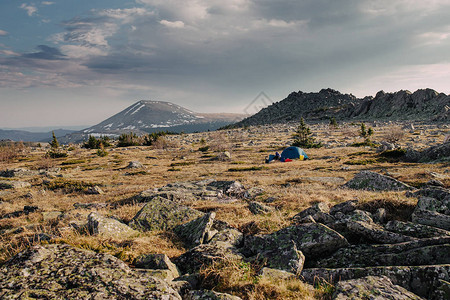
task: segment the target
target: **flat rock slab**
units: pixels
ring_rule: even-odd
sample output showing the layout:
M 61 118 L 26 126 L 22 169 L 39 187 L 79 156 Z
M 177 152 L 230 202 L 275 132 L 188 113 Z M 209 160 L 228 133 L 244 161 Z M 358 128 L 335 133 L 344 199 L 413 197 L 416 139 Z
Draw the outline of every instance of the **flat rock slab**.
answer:
M 112 218 L 108 218 L 94 212 L 93 212 L 88 215 L 88 229 L 91 234 L 114 238 L 130 238 L 139 235 L 139 232 L 131 228 L 127 225 L 117 220 Z
M 20 189 L 27 188 L 31 187 L 31 184 L 27 182 L 22 181 L 4 180 L 0 180 L 0 190 L 9 189 Z
M 361 171 L 360 173 L 356 174 L 354 178 L 347 182 L 344 186 L 353 189 L 361 190 L 384 191 L 397 191 L 412 190 L 416 189 L 389 176 L 383 175 L 375 172 L 367 171 Z
M 431 238 L 396 244 L 380 245 L 355 245 L 337 250 L 332 256 L 318 260 L 314 266 L 330 268 L 357 267 L 388 266 L 402 266 L 441 264 L 450 264 L 450 237 L 443 237 L 441 238 Z
M 345 247 L 349 245 L 346 239 L 339 233 L 322 224 L 316 223 L 310 223 L 308 224 L 301 224 L 287 227 L 271 234 L 250 236 L 246 237 L 244 241 L 244 252 L 247 256 L 251 256 L 268 251 L 276 252 L 276 250 L 290 245 L 294 242 L 298 250 L 302 251 L 306 258 L 311 257 L 315 257 L 327 254 L 331 254 L 341 247 Z
M 46 246 L 38 245 L 19 253 L 0 267 L 0 299 L 33 299 L 37 298 L 48 299 L 156 299 L 181 300 L 180 295 L 161 279 L 142 275 L 131 269 L 122 261 L 108 254 L 96 253 L 92 251 L 78 249 L 64 244 L 51 244 Z
M 418 209 L 416 208 L 413 213 L 411 217 L 411 218 L 413 222 L 421 224 L 435 227 L 440 228 L 446 230 L 450 230 L 450 215 L 442 214 L 434 211 Z
M 427 238 L 443 236 L 450 236 L 450 231 L 449 231 L 431 226 L 410 222 L 405 222 L 394 220 L 388 222 L 385 226 L 386 229 L 393 232 L 418 238 Z
M 186 243 L 187 247 L 191 248 L 207 242 L 208 237 L 212 236 L 211 231 L 213 224 L 215 216 L 214 212 L 208 213 L 203 216 L 184 224 L 176 226 L 173 231 Z
M 431 265 L 429 266 L 398 266 L 380 267 L 358 268 L 346 268 L 330 269 L 318 268 L 304 269 L 301 275 L 306 282 L 313 283 L 319 279 L 317 278 L 322 278 L 332 283 L 344 280 L 348 280 L 362 278 L 368 276 L 385 276 L 389 278 L 393 284 L 401 286 L 406 289 L 419 296 L 428 299 L 446 300 L 445 296 L 442 290 L 443 281 L 449 281 L 450 271 L 450 265 Z
M 392 282 L 387 276 L 368 276 L 363 278 L 343 281 L 338 282 L 335 288 L 335 292 L 333 294 L 332 299 L 338 300 L 355 299 L 377 299 L 406 300 L 418 300 L 423 299 L 402 287 L 394 284 Z
M 204 215 L 204 213 L 186 206 L 183 206 L 161 197 L 154 198 L 143 207 L 130 222 L 129 224 L 132 228 L 143 231 L 156 230 L 170 230 L 178 225 L 200 217 Z

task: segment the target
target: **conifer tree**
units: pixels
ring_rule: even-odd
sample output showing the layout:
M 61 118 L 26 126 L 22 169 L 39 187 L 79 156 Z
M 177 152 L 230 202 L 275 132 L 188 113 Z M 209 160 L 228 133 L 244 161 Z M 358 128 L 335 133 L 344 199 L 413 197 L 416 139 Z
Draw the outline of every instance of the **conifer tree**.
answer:
M 60 147 L 59 142 L 58 142 L 56 137 L 54 131 L 52 131 L 52 140 L 50 144 L 51 148 L 54 149 L 58 149 Z

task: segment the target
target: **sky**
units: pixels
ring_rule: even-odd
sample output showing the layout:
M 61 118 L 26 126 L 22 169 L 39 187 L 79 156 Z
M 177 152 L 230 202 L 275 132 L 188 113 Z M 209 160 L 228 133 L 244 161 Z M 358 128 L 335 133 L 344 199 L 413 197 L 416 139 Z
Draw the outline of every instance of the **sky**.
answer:
M 316 92 L 323 88 L 331 88 L 360 97 L 375 95 L 380 89 L 389 92 L 430 88 L 450 94 L 450 0 L 444 0 L 201 0 L 62 0 L 44 1 L 0 0 L 0 128 L 14 128 L 36 126 L 61 126 L 94 125 L 140 100 L 169 101 L 198 112 L 247 112 L 261 94 L 268 95 L 263 104 L 282 100 L 292 91 Z

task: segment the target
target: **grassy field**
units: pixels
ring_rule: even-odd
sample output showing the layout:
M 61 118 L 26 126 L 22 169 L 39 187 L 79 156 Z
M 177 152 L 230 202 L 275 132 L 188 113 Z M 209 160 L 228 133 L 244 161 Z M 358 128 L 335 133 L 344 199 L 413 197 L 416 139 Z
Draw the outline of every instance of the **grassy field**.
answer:
M 71 229 L 70 223 L 85 223 L 91 210 L 73 207 L 77 203 L 122 203 L 145 190 L 160 187 L 176 181 L 195 181 L 210 178 L 221 180 L 238 180 L 246 187 L 259 187 L 265 192 L 256 199 L 276 208 L 275 212 L 264 215 L 254 215 L 248 210 L 246 201 L 241 200 L 231 203 L 220 203 L 202 200 L 193 202 L 191 206 L 205 212 L 215 211 L 217 219 L 226 221 L 246 233 L 269 233 L 289 225 L 291 216 L 315 203 L 325 202 L 331 205 L 356 198 L 367 207 L 387 207 L 390 218 L 406 219 L 418 199 L 406 197 L 404 192 L 374 192 L 345 189 L 340 186 L 362 170 L 369 170 L 389 175 L 416 187 L 420 187 L 433 178 L 434 173 L 443 175 L 442 181 L 446 187 L 450 187 L 449 163 L 421 164 L 400 162 L 394 158 L 381 157 L 372 147 L 351 147 L 347 145 L 363 141 L 358 135 L 358 125 L 345 124 L 334 130 L 323 124 L 310 126 L 316 140 L 324 143 L 325 147 L 317 149 L 305 149 L 310 159 L 303 161 L 264 163 L 265 157 L 283 149 L 291 142 L 295 126 L 283 125 L 171 136 L 166 137 L 170 142 L 149 147 L 139 146 L 119 148 L 107 148 L 108 155 L 104 157 L 97 156 L 97 150 L 85 149 L 72 144 L 67 157 L 54 159 L 44 157 L 48 149 L 43 147 L 20 147 L 13 155 L 6 145 L 0 151 L 9 152 L 2 157 L 0 170 L 22 168 L 33 170 L 61 168 L 58 174 L 32 175 L 16 178 L 0 178 L 6 180 L 19 180 L 31 183 L 31 188 L 0 191 L 0 216 L 23 209 L 26 205 L 39 207 L 38 211 L 16 217 L 0 219 L 0 262 L 4 261 L 25 248 L 41 241 L 28 238 L 37 233 L 45 233 L 56 237 L 52 242 L 68 243 L 77 247 L 113 254 L 128 263 L 142 253 L 164 253 L 173 258 L 187 250 L 172 232 L 146 232 L 133 239 L 109 239 L 79 233 Z M 222 290 L 233 291 L 247 299 L 298 299 L 327 297 L 327 286 L 319 286 L 314 290 L 298 281 L 280 283 L 250 280 L 242 266 L 233 267 L 213 266 L 209 273 L 219 274 L 212 283 L 223 286 Z M 419 149 L 443 142 L 445 134 L 449 134 L 448 126 L 438 128 L 434 125 L 417 125 L 414 131 L 401 130 L 402 124 L 374 127 L 373 142 L 386 140 L 394 129 L 403 133 L 398 144 L 405 148 L 409 146 Z M 97 209 L 100 214 L 116 217 L 125 222 L 131 220 L 144 204 L 128 202 L 128 204 L 111 206 Z M 85 188 L 98 185 L 104 193 L 97 195 L 85 194 Z M 126 169 L 129 161 L 139 161 L 145 166 L 141 169 Z M 222 151 L 230 151 L 231 159 L 215 159 Z M 58 218 L 52 218 L 48 212 L 61 212 Z M 221 283 L 220 278 L 236 278 L 241 278 Z

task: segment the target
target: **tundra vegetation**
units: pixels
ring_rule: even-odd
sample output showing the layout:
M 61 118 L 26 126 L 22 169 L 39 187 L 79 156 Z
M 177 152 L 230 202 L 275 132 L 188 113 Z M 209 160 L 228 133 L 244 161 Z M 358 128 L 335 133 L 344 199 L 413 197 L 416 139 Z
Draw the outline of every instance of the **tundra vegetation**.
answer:
M 15 262 L 28 256 L 14 256 L 23 251 L 35 251 L 32 257 L 44 259 L 49 250 L 58 253 L 53 256 L 55 266 L 63 266 L 64 257 L 69 257 L 89 274 L 88 259 L 99 268 L 107 268 L 103 262 L 108 261 L 117 269 L 113 276 L 124 276 L 137 291 L 143 287 L 156 298 L 162 290 L 191 300 L 198 291 L 205 290 L 232 295 L 245 299 L 329 299 L 348 290 L 351 283 L 334 281 L 351 273 L 350 267 L 365 269 L 367 256 L 387 271 L 378 275 L 374 269 L 360 282 L 358 288 L 368 283 L 378 292 L 386 290 L 379 285 L 392 287 L 392 295 L 408 293 L 397 275 L 406 261 L 418 270 L 414 276 L 423 283 L 422 289 L 406 288 L 423 295 L 439 289 L 438 281 L 429 282 L 421 277 L 423 265 L 448 265 L 442 252 L 448 251 L 448 229 L 422 224 L 429 231 L 420 231 L 412 220 L 429 220 L 430 187 L 436 187 L 445 192 L 450 188 L 449 157 L 431 153 L 429 160 L 414 156 L 415 161 L 405 159 L 411 149 L 417 151 L 441 145 L 450 129 L 446 124 L 414 124 L 414 130 L 405 129 L 406 123 L 372 123 L 368 129 L 364 124 L 341 123 L 330 130 L 329 122 L 306 125 L 304 121 L 299 124 L 268 125 L 190 134 L 154 134 L 143 138 L 131 133 L 120 136 L 118 141 L 90 138 L 85 145 L 46 145 L 10 143 L 0 145 L 0 279 L 8 278 L 10 285 L 0 285 L 0 295 L 12 295 L 21 284 L 7 274 L 25 274 Z M 306 149 L 309 160 L 264 164 L 264 157 L 293 144 L 292 134 L 298 142 L 323 146 Z M 96 291 L 103 277 L 96 280 L 52 278 L 56 291 L 60 286 L 67 293 L 84 284 Z M 427 248 L 428 257 L 419 262 L 419 247 Z M 34 291 L 22 294 L 31 298 L 38 296 L 36 286 Z M 392 248 L 399 258 L 383 253 Z M 49 275 L 52 267 L 39 262 L 39 266 L 48 268 Z M 179 287 L 190 284 L 192 292 Z M 100 155 L 98 151 L 104 151 L 108 146 L 108 155 Z M 324 273 L 330 268 L 342 273 Z M 121 295 L 120 291 L 110 290 L 111 295 Z M 328 235 L 332 244 L 324 244 Z M 64 294 L 68 299 L 76 294 Z M 60 156 L 48 153 L 65 153 Z

